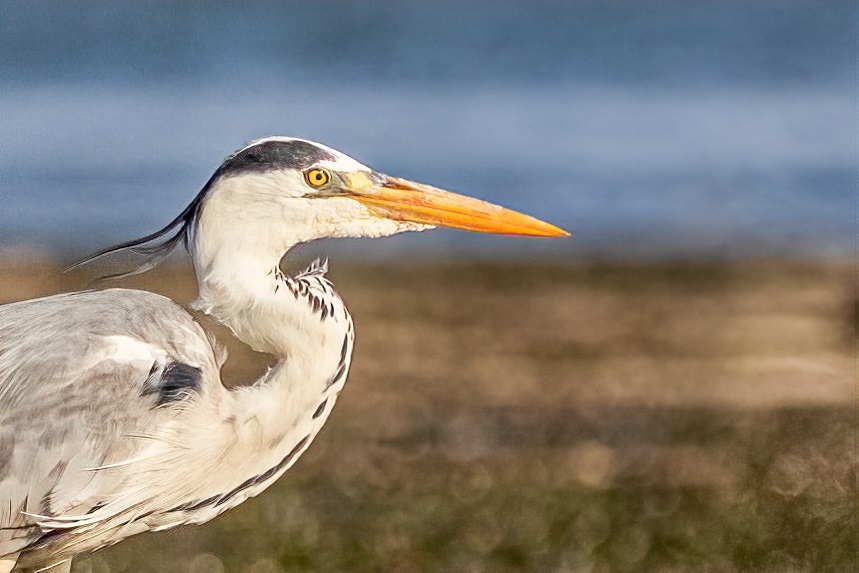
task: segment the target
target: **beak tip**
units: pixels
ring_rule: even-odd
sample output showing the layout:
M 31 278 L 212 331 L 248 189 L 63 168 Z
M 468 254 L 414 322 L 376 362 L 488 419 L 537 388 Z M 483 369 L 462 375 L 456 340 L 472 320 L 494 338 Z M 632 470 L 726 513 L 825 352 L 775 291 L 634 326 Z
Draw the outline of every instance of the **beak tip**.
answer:
M 572 235 L 565 230 L 555 226 L 547 223 L 543 223 L 544 227 L 533 235 L 539 236 L 550 237 L 569 237 Z

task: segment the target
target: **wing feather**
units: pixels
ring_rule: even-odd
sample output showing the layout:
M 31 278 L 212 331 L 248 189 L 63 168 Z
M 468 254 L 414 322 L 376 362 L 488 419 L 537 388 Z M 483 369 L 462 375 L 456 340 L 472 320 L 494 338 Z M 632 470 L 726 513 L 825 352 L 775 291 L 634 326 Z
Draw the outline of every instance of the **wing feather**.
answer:
M 122 289 L 67 294 L 0 306 L 0 559 L 25 549 L 45 532 L 46 526 L 83 525 L 102 519 L 103 509 L 119 489 L 117 473 L 110 470 L 145 459 L 149 437 L 172 415 L 170 410 L 158 406 L 159 395 L 151 391 L 153 371 L 174 368 L 176 364 L 187 365 L 187 373 L 199 369 L 202 382 L 219 385 L 219 358 L 204 331 L 186 311 L 168 299 L 151 293 Z M 182 392 L 197 390 L 187 383 Z M 170 388 L 175 393 L 175 373 Z

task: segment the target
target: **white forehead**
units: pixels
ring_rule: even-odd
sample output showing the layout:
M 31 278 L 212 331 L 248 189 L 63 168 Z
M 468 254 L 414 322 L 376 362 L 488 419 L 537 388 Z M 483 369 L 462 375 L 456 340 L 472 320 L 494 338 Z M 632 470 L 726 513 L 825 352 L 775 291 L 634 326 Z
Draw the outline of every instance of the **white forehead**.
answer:
M 323 160 L 316 162 L 317 165 L 336 170 L 347 171 L 370 171 L 370 168 L 345 154 L 337 150 L 320 143 L 310 140 L 295 137 L 283 136 L 270 136 L 254 140 L 236 152 L 238 154 L 250 148 L 269 142 L 303 142 L 317 147 L 335 156 L 335 160 Z

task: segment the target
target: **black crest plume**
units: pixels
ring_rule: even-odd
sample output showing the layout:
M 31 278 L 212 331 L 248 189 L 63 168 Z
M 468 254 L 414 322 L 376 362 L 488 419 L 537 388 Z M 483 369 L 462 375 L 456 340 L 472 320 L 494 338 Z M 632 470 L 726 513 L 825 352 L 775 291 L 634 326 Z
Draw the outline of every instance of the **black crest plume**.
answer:
M 139 260 L 131 263 L 131 270 L 102 276 L 100 280 L 121 278 L 146 272 L 162 262 L 181 242 L 187 249 L 191 243 L 202 204 L 215 181 L 222 177 L 251 173 L 262 173 L 277 169 L 304 169 L 321 160 L 336 160 L 335 155 L 311 142 L 299 139 L 274 137 L 256 140 L 228 156 L 182 213 L 162 229 L 143 237 L 104 249 L 66 268 L 66 272 L 73 271 L 98 260 L 129 255 Z M 129 265 L 123 261 L 119 264 Z
M 163 228 L 143 237 L 125 242 L 99 251 L 67 267 L 64 272 L 71 272 L 96 261 L 117 255 L 129 254 L 143 261 L 133 263 L 131 270 L 102 276 L 101 280 L 117 279 L 135 275 L 145 272 L 156 266 L 169 256 L 172 251 L 181 243 L 187 248 L 192 237 L 195 223 L 207 186 L 176 218 Z

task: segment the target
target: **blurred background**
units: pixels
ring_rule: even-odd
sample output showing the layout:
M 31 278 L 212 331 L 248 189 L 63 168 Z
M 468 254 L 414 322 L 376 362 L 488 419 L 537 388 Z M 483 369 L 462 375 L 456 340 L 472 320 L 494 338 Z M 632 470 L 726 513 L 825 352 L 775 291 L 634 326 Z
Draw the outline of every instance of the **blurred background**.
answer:
M 855 423 L 856 6 L 854 2 L 785 1 L 361 2 L 64 2 L 0 0 L 0 302 L 84 287 L 88 277 L 60 276 L 59 265 L 94 249 L 154 231 L 180 212 L 227 154 L 250 139 L 278 133 L 324 142 L 383 172 L 422 181 L 525 211 L 572 231 L 572 240 L 522 240 L 447 230 L 368 241 L 336 241 L 321 248 L 332 257 L 332 276 L 356 317 L 359 339 L 349 385 L 333 417 L 307 455 L 272 490 L 207 526 L 144 536 L 76 562 L 75 571 L 749 571 L 850 571 L 856 568 Z M 195 289 L 187 263 L 179 262 L 125 283 L 190 301 Z M 248 380 L 260 359 L 233 345 L 229 375 Z
M 530 253 L 554 248 L 585 255 L 702 257 L 847 253 L 853 248 L 855 135 L 855 8 L 853 2 L 749 2 L 724 0 L 696 2 L 340 2 L 53 2 L 4 0 L 0 5 L 0 199 L 0 239 L 4 245 L 37 244 L 49 250 L 80 252 L 153 230 L 180 212 L 227 154 L 250 139 L 275 134 L 302 136 L 340 149 L 379 170 L 472 194 L 546 217 L 573 232 L 576 241 L 524 243 L 459 232 L 391 239 L 354 253 L 481 253 L 502 246 Z

